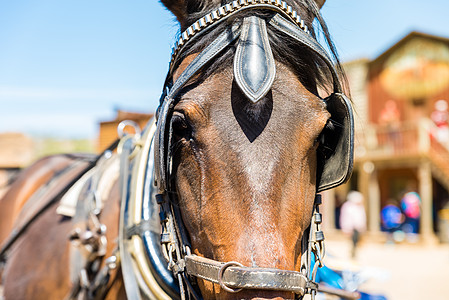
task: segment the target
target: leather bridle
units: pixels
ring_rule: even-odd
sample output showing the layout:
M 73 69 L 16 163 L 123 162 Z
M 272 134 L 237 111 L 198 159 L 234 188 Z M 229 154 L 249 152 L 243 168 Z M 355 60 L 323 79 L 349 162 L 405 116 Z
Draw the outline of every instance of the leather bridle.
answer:
M 341 122 L 341 136 L 334 146 L 334 153 L 327 157 L 321 175 L 318 179 L 317 192 L 337 186 L 347 181 L 352 170 L 353 132 L 352 110 L 349 102 L 343 93 L 343 89 L 333 62 L 321 45 L 314 39 L 298 13 L 283 0 L 236 0 L 213 11 L 195 22 L 184 31 L 174 48 L 169 70 L 160 105 L 157 112 L 157 126 L 154 143 L 155 179 L 158 192 L 156 198 L 161 208 L 161 220 L 162 228 L 161 243 L 170 269 L 178 279 L 182 299 L 186 297 L 186 291 L 195 298 L 199 297 L 189 277 L 193 276 L 219 284 L 227 292 L 238 292 L 242 289 L 262 289 L 294 292 L 299 298 L 308 293 L 315 297 L 318 286 L 314 279 L 318 268 L 322 266 L 322 259 L 324 255 L 324 235 L 320 229 L 321 215 L 318 208 L 321 201 L 321 195 L 316 196 L 311 224 L 302 237 L 301 272 L 275 269 L 246 267 L 237 262 L 220 262 L 191 254 L 189 241 L 182 222 L 178 205 L 172 205 L 177 202 L 175 191 L 171 190 L 170 181 L 172 177 L 172 156 L 170 144 L 173 132 L 170 117 L 182 89 L 193 77 L 226 48 L 244 35 L 245 30 L 259 31 L 254 39 L 264 47 L 263 53 L 266 63 L 262 70 L 265 77 L 263 81 L 268 82 L 274 78 L 271 52 L 264 25 L 269 25 L 284 33 L 295 41 L 317 54 L 328 67 L 333 81 L 334 93 L 325 100 L 332 117 Z M 214 27 L 225 21 L 229 21 L 224 31 L 202 50 L 184 70 L 173 83 L 173 74 L 179 63 L 181 55 L 187 44 L 191 43 Z M 271 88 L 271 84 L 265 85 L 245 75 L 235 73 L 235 79 L 244 93 L 251 101 L 256 102 Z M 268 20 L 253 16 L 245 17 L 242 21 L 235 18 L 231 23 L 230 18 L 247 10 L 270 10 L 274 15 Z M 234 60 L 234 70 L 239 59 L 245 60 L 245 49 L 241 49 L 241 57 Z M 316 263 L 312 269 L 312 255 Z

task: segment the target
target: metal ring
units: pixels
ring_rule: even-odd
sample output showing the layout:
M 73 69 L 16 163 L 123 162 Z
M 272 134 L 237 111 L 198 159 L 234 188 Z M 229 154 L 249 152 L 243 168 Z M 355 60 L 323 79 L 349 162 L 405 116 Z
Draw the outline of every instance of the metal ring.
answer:
M 221 266 L 218 272 L 218 280 L 221 287 L 224 290 L 231 293 L 237 293 L 241 291 L 243 289 L 241 288 L 237 289 L 233 289 L 225 285 L 225 284 L 223 281 L 223 276 L 224 272 L 227 268 L 231 266 L 235 266 L 244 267 L 243 265 L 237 262 L 231 261 L 226 263 Z
M 136 139 L 140 138 L 141 130 L 139 125 L 135 122 L 131 120 L 122 120 L 117 127 L 117 132 L 119 137 L 121 138 L 125 136 L 126 134 L 126 132 L 124 131 L 126 127 L 130 127 L 135 131 L 134 136 L 136 136 Z

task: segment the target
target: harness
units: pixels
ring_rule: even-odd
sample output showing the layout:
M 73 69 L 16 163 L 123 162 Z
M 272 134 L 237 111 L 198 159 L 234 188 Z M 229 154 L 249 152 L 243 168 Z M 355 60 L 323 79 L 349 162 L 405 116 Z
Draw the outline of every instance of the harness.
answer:
M 180 91 L 205 66 L 232 44 L 237 44 L 234 60 L 234 77 L 241 90 L 250 101 L 257 102 L 270 90 L 275 77 L 276 71 L 267 31 L 268 26 L 275 28 L 318 55 L 328 67 L 333 80 L 334 92 L 324 100 L 333 121 L 339 126 L 332 136 L 324 137 L 323 146 L 330 149 L 321 159 L 321 168 L 317 180 L 317 192 L 333 188 L 347 181 L 352 171 L 353 163 L 353 120 L 351 104 L 344 94 L 340 80 L 331 58 L 318 42 L 313 38 L 303 20 L 284 0 L 236 0 L 211 12 L 194 23 L 184 31 L 174 48 L 167 78 L 157 115 L 157 120 L 149 123 L 142 134 L 124 136 L 119 143 L 121 203 L 118 248 L 108 260 L 104 268 L 99 270 L 100 263 L 103 259 L 106 242 L 104 234 L 105 229 L 98 219 L 101 209 L 96 193 L 99 173 L 90 179 L 85 202 L 90 208 L 82 209 L 82 214 L 76 213 L 81 225 L 87 224 L 83 230 L 73 232 L 71 239 L 82 250 L 86 248 L 89 255 L 72 275 L 74 285 L 66 299 L 72 299 L 80 297 L 88 299 L 101 298 L 106 292 L 105 286 L 111 282 L 112 271 L 120 264 L 128 299 L 182 299 L 189 298 L 200 299 L 195 283 L 194 277 L 220 284 L 222 289 L 231 293 L 237 293 L 242 289 L 254 289 L 288 291 L 293 292 L 300 298 L 307 294 L 314 296 L 320 288 L 315 281 L 317 269 L 323 265 L 324 250 L 324 235 L 320 228 L 322 218 L 319 209 L 321 196 L 316 194 L 310 227 L 304 232 L 302 243 L 301 270 L 297 271 L 246 267 L 237 262 L 220 262 L 191 254 L 189 241 L 181 219 L 175 192 L 171 190 L 169 178 L 173 176 L 171 167 L 172 155 L 170 149 L 172 130 L 170 119 Z M 185 47 L 218 25 L 226 22 L 227 26 L 187 67 L 174 83 L 173 75 Z M 108 161 L 109 150 L 88 165 L 77 178 L 49 203 L 56 201 L 86 172 Z M 248 10 L 262 10 L 272 12 L 272 17 L 266 20 L 257 16 L 248 16 L 240 20 L 234 17 Z M 13 236 L 0 252 L 0 257 L 4 256 L 20 234 Z M 24 231 L 39 213 L 25 223 Z M 107 150 L 115 149 L 115 144 Z M 312 256 L 316 263 L 312 266 Z
M 310 228 L 304 233 L 302 244 L 301 271 L 246 267 L 237 262 L 220 262 L 191 254 L 189 241 L 181 220 L 179 208 L 176 204 L 176 192 L 171 189 L 170 180 L 174 175 L 171 168 L 172 160 L 171 146 L 172 128 L 170 119 L 182 89 L 195 75 L 229 46 L 236 42 L 237 46 L 234 61 L 234 77 L 241 90 L 250 101 L 258 102 L 271 88 L 276 72 L 267 32 L 267 25 L 277 29 L 318 55 L 328 67 L 333 80 L 333 93 L 324 100 L 332 119 L 339 126 L 332 136 L 324 137 L 324 146 L 331 149 L 322 159 L 321 171 L 318 179 L 317 192 L 335 187 L 347 181 L 352 171 L 353 161 L 353 120 L 351 104 L 345 95 L 337 72 L 331 59 L 319 43 L 315 40 L 299 15 L 286 2 L 278 0 L 236 0 L 217 9 L 196 21 L 184 31 L 174 48 L 169 70 L 157 114 L 157 121 L 147 129 L 147 137 L 139 141 L 131 141 L 123 147 L 126 153 L 125 157 L 132 156 L 136 148 L 141 148 L 140 155 L 147 156 L 136 159 L 132 179 L 122 185 L 124 204 L 122 213 L 123 237 L 132 240 L 121 245 L 121 250 L 130 252 L 130 271 L 124 273 L 125 286 L 136 298 L 144 289 L 142 282 L 156 281 L 159 285 L 155 288 L 147 283 L 145 294 L 160 298 L 178 296 L 182 299 L 189 297 L 200 299 L 192 277 L 196 277 L 219 284 L 226 291 L 236 293 L 243 289 L 262 289 L 294 292 L 299 298 L 309 293 L 314 297 L 318 289 L 315 279 L 317 268 L 321 266 L 324 253 L 324 235 L 320 228 L 322 219 L 319 209 L 322 196 L 316 195 Z M 186 46 L 218 25 L 225 22 L 227 26 L 214 40 L 199 53 L 173 83 L 173 73 Z M 240 20 L 234 17 L 247 10 L 262 10 L 272 12 L 272 17 L 266 20 L 260 17 L 251 15 Z M 161 225 L 154 223 L 155 205 L 160 207 L 159 217 Z M 148 266 L 142 266 L 137 262 L 145 260 Z M 146 253 L 140 254 L 134 249 L 143 249 Z M 138 211 L 126 212 L 131 206 Z M 159 238 L 157 233 L 162 226 L 162 233 Z M 139 178 L 139 170 L 146 178 Z M 158 242 L 162 244 L 161 249 L 154 244 Z M 131 272 L 139 268 L 137 276 Z M 312 268 L 312 255 L 316 262 Z M 130 206 L 133 201 L 139 202 Z M 169 264 L 164 266 L 164 260 Z

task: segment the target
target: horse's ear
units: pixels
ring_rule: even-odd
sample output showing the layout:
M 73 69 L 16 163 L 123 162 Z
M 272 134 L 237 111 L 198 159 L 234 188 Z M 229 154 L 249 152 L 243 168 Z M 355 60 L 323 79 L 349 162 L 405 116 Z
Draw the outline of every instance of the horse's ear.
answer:
M 327 0 L 315 0 L 315 2 L 320 9 L 321 9 L 324 4 L 326 1 Z
M 185 20 L 187 16 L 186 1 L 184 0 L 161 0 L 162 4 L 175 15 L 179 23 L 182 24 Z
M 193 13 L 198 13 L 204 10 L 208 10 L 221 5 L 221 0 L 210 0 L 206 1 L 200 0 L 160 0 L 165 7 L 173 13 L 176 17 L 181 26 L 181 30 L 186 27 L 185 21 L 186 22 L 188 16 Z

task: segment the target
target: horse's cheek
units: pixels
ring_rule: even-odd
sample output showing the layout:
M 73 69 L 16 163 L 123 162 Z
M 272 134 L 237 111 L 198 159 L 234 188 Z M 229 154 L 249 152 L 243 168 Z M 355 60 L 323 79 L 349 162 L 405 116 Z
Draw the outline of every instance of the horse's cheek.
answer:
M 199 230 L 198 217 L 200 214 L 201 177 L 198 175 L 201 174 L 198 164 L 191 158 L 189 159 L 185 159 L 179 166 L 177 172 L 177 189 L 179 191 L 179 203 L 183 217 L 183 221 L 189 233 L 196 232 Z

